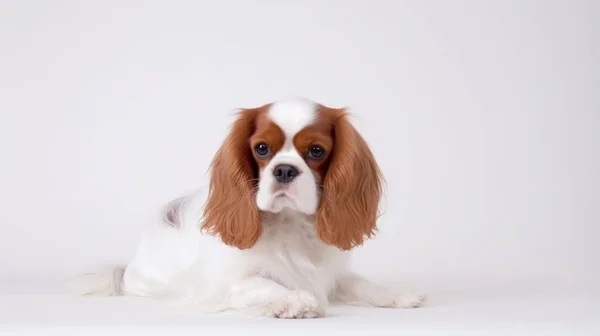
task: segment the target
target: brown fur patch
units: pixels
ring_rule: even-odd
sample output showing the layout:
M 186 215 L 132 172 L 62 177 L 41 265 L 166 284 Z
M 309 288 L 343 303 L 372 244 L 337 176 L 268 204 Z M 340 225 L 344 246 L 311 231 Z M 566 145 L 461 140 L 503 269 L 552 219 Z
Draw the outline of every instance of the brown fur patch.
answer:
M 332 109 L 320 105 L 319 110 L 319 120 L 321 124 L 331 123 L 334 147 L 322 185 L 322 197 L 316 217 L 317 235 L 323 241 L 344 250 L 349 250 L 356 246 L 361 245 L 365 239 L 370 238 L 375 234 L 379 203 L 383 192 L 383 177 L 373 154 L 364 139 L 352 125 L 349 120 L 345 109 Z
M 268 109 L 268 105 L 259 108 L 241 110 L 228 135 L 214 157 L 210 167 L 211 173 L 209 188 L 209 194 L 203 214 L 204 220 L 201 229 L 218 236 L 225 244 L 243 249 L 250 248 L 256 243 L 262 232 L 261 215 L 254 198 L 258 168 L 250 150 L 250 138 L 255 132 L 257 118 L 265 113 Z
M 249 146 L 255 161 L 260 169 L 263 169 L 275 155 L 283 146 L 285 141 L 285 136 L 280 127 L 269 119 L 266 113 L 263 113 L 258 115 L 256 122 L 256 129 L 253 135 L 250 137 Z M 271 151 L 270 157 L 264 159 L 257 156 L 254 148 L 261 143 L 263 143 L 267 145 Z
M 301 157 L 303 157 L 310 168 L 316 176 L 318 181 L 322 181 L 326 174 L 334 147 L 333 130 L 333 125 L 329 119 L 319 118 L 317 122 L 303 129 L 295 135 L 293 141 L 294 145 Z M 325 152 L 324 157 L 320 159 L 312 159 L 308 157 L 309 152 L 313 146 L 320 146 Z

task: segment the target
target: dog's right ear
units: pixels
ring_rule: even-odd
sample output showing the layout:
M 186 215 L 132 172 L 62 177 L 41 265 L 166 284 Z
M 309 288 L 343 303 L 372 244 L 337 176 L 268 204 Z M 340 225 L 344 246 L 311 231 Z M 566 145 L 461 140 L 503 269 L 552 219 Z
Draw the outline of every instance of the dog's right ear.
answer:
M 200 228 L 214 235 L 218 235 L 225 244 L 243 249 L 251 248 L 261 235 L 262 230 L 260 213 L 255 201 L 254 196 L 258 171 L 250 147 L 249 140 L 255 129 L 255 121 L 260 109 L 243 109 L 237 114 L 237 118 L 224 142 L 217 152 L 210 166 L 210 182 L 208 199 L 205 205 L 203 216 L 205 220 Z

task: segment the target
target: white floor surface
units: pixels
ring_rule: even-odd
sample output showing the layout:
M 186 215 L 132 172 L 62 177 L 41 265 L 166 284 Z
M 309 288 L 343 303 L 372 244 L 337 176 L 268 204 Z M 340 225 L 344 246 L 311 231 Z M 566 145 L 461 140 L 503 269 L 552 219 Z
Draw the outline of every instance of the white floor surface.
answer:
M 58 289 L 29 286 L 3 285 L 0 289 L 0 335 L 117 335 L 121 334 L 168 335 L 286 335 L 389 335 L 600 335 L 600 296 L 598 291 L 584 288 L 556 293 L 545 291 L 522 291 L 526 294 L 499 295 L 470 293 L 453 294 L 430 292 L 429 305 L 418 309 L 374 309 L 343 307 L 329 308 L 327 318 L 310 320 L 282 320 L 244 317 L 204 315 L 188 311 L 177 311 L 153 301 L 128 297 L 95 298 L 73 297 Z

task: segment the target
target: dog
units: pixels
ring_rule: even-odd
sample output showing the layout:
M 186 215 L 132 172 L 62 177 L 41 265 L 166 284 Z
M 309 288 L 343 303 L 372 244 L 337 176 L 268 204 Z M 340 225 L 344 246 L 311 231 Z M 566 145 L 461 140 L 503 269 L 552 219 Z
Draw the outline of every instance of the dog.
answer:
M 381 171 L 366 141 L 351 123 L 347 108 L 331 108 L 301 97 L 274 102 L 258 107 L 240 109 L 228 134 L 211 162 L 208 187 L 197 192 L 171 201 L 143 235 L 133 260 L 122 266 L 107 266 L 76 276 L 80 295 L 127 295 L 158 299 L 181 305 L 191 305 L 209 313 L 232 312 L 276 318 L 316 318 L 325 316 L 328 304 L 338 304 L 395 308 L 413 308 L 421 306 L 426 299 L 425 295 L 400 291 L 373 283 L 348 269 L 353 249 L 375 235 L 384 182 Z

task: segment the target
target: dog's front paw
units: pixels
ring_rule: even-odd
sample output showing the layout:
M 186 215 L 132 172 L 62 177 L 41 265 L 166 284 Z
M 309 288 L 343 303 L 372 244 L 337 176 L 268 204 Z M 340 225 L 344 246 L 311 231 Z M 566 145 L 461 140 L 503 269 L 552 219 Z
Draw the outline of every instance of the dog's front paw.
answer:
M 311 293 L 304 291 L 292 291 L 286 298 L 278 301 L 271 302 L 267 307 L 265 312 L 265 316 L 275 318 L 298 319 L 323 317 L 325 313 L 323 308 L 320 305 L 317 299 Z
M 404 292 L 396 295 L 393 299 L 393 306 L 400 308 L 416 308 L 421 307 L 425 302 L 428 296 L 424 293 L 414 292 Z

